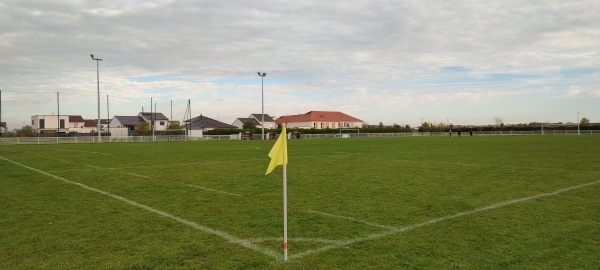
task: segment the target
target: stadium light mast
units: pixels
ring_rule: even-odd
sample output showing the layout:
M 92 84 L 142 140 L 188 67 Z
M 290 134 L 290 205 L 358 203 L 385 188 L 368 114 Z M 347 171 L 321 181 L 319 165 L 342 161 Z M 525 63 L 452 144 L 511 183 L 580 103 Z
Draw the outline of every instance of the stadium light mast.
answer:
M 263 140 L 265 139 L 264 132 L 264 78 L 266 75 L 266 73 L 257 72 L 258 74 L 261 78 L 261 105 L 262 103 L 261 112 L 261 128 L 262 130 L 261 135 L 261 139 Z
M 581 121 L 579 117 L 579 109 L 577 112 L 577 135 L 581 135 L 580 130 L 580 123 Z
M 101 129 L 100 110 L 100 103 L 99 84 L 99 61 L 103 61 L 101 60 L 103 59 L 95 58 L 93 54 L 90 54 L 91 58 L 97 62 L 97 91 L 98 111 L 98 121 L 97 125 L 98 131 L 98 143 L 101 143 Z

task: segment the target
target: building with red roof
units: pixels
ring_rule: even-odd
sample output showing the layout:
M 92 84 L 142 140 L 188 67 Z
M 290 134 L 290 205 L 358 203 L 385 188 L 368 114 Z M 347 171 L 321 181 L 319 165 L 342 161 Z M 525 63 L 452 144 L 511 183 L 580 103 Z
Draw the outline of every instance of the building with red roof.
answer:
M 286 124 L 287 128 L 297 128 L 308 129 L 312 128 L 317 129 L 324 129 L 328 128 L 332 129 L 343 128 L 361 128 L 363 124 L 362 120 L 356 118 L 341 112 L 325 111 L 310 111 L 305 114 L 282 116 L 275 121 L 278 125 L 284 123 Z

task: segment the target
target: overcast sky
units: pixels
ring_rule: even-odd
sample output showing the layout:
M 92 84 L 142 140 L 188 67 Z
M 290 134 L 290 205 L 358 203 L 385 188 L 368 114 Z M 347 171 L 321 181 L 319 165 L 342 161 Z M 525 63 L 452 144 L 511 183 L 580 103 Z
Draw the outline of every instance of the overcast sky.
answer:
M 276 116 L 305 113 L 312 110 L 340 111 L 372 124 L 408 124 L 418 126 L 424 121 L 457 124 L 491 124 L 499 116 L 506 124 L 537 122 L 577 122 L 577 111 L 592 122 L 600 122 L 600 0 L 542 1 L 518 0 L 486 1 L 419 0 L 393 1 L 212 1 L 124 0 L 120 1 L 32 0 L 3 0 L 0 4 L 0 61 L 1 117 L 11 130 L 29 124 L 32 115 L 57 114 L 57 91 L 60 96 L 60 114 L 80 115 L 87 119 L 97 118 L 96 62 L 89 57 L 90 52 L 103 60 L 100 64 L 101 118 L 107 118 L 107 94 L 111 115 L 137 115 L 142 109 L 149 111 L 152 97 L 159 111 L 169 118 L 176 120 L 182 121 L 189 98 L 193 116 L 203 115 L 231 124 L 237 118 L 261 112 L 261 79 L 256 72 L 267 72 L 264 82 L 264 113 Z

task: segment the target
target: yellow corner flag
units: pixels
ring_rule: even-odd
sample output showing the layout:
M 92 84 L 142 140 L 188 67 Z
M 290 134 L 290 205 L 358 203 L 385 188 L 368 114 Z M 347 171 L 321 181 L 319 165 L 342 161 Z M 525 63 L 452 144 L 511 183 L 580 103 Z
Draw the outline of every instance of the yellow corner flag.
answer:
M 285 124 L 282 124 L 282 132 L 271 150 L 268 155 L 271 159 L 270 163 L 267 169 L 266 175 L 273 171 L 276 166 L 281 165 L 286 165 L 288 161 L 287 148 L 287 139 L 286 128 Z

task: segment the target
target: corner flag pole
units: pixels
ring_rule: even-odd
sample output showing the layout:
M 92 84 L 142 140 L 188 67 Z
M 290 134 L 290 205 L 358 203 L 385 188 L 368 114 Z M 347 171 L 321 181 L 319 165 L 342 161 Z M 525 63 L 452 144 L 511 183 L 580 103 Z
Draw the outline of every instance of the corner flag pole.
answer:
M 284 242 L 283 246 L 284 250 L 284 261 L 288 261 L 288 254 L 287 223 L 287 175 L 286 164 L 283 164 L 283 198 L 284 218 Z M 286 135 L 283 136 L 287 136 L 287 133 Z
M 284 237 L 283 241 L 284 255 L 284 261 L 288 261 L 288 240 L 287 217 L 287 141 L 286 126 L 285 122 L 282 126 L 282 134 L 279 136 L 284 136 L 283 145 L 285 160 L 282 165 L 283 165 L 283 204 L 284 226 Z
M 284 224 L 284 241 L 283 245 L 284 251 L 284 261 L 288 261 L 288 250 L 287 227 L 287 167 L 286 167 L 288 159 L 287 150 L 287 137 L 286 128 L 285 124 L 282 124 L 282 131 L 274 145 L 268 155 L 271 159 L 270 163 L 265 174 L 266 175 L 270 173 L 273 169 L 279 165 L 283 165 L 283 192 Z

